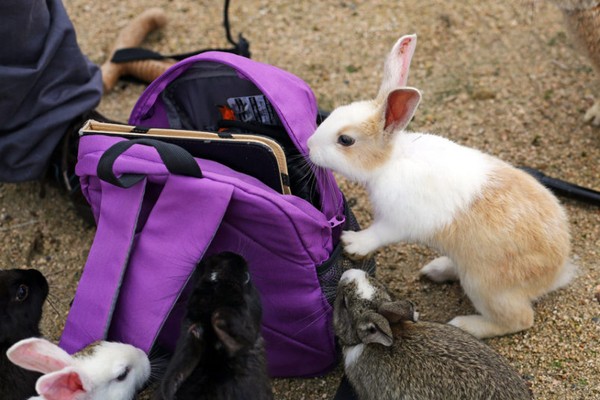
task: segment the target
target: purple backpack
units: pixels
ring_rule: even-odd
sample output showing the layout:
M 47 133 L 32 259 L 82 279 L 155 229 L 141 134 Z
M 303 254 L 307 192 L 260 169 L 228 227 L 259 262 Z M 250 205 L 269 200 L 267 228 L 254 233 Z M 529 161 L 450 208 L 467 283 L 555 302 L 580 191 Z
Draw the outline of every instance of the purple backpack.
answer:
M 312 190 L 302 196 L 280 194 L 256 179 L 213 161 L 191 157 L 188 153 L 172 155 L 173 145 L 166 147 L 145 139 L 138 141 L 101 135 L 81 136 L 76 171 L 97 223 L 97 230 L 60 343 L 67 352 L 74 352 L 99 339 L 130 343 L 148 352 L 153 346 L 174 349 L 185 307 L 188 280 L 201 257 L 226 250 L 241 254 L 248 262 L 253 281 L 261 294 L 263 309 L 263 331 L 270 375 L 280 377 L 319 375 L 332 369 L 338 358 L 332 325 L 332 306 L 339 277 L 346 267 L 374 270 L 373 259 L 357 265 L 344 258 L 338 241 L 342 229 L 359 229 L 332 175 L 325 171 L 314 172 Z M 265 98 L 290 147 L 301 156 L 307 156 L 306 141 L 316 128 L 317 108 L 313 93 L 301 79 L 280 69 L 229 53 L 208 52 L 184 60 L 176 64 L 147 88 L 138 101 L 130 116 L 130 126 L 217 131 L 221 116 L 216 106 L 232 99 Z M 110 173 L 101 172 L 108 164 Z M 260 119 L 260 110 L 252 119 Z

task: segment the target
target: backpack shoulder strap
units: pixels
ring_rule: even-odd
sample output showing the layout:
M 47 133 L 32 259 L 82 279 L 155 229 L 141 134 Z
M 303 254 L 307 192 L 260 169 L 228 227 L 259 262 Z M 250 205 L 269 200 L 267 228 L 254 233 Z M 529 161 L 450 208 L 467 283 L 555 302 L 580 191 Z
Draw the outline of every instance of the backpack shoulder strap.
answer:
M 211 242 L 219 227 L 231 200 L 234 186 L 194 176 L 187 176 L 166 172 L 167 177 L 158 195 L 146 196 L 149 178 L 135 170 L 139 160 L 125 174 L 123 164 L 114 167 L 122 176 L 134 176 L 136 181 L 132 184 L 118 186 L 104 181 L 100 182 L 102 197 L 98 219 L 98 228 L 59 345 L 71 354 L 96 341 L 106 339 L 129 343 L 148 352 L 186 283 Z M 146 220 L 142 222 L 141 212 L 145 201 L 153 201 Z M 124 147 L 118 142 L 112 146 Z M 109 147 L 103 154 L 111 153 Z M 170 159 L 161 154 L 161 159 Z
M 70 310 L 59 345 L 70 354 L 78 351 L 88 344 L 106 337 L 108 327 L 107 323 L 112 315 L 128 261 L 147 182 L 143 180 L 125 190 L 111 190 L 109 183 L 101 182 L 102 192 L 108 195 L 103 196 L 96 234 Z

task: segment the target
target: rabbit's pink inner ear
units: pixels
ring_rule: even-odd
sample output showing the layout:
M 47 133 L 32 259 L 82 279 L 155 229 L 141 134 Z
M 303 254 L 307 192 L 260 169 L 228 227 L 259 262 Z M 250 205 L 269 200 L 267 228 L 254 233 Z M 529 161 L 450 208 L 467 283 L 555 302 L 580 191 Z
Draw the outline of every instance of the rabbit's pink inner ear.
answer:
M 44 373 L 48 373 L 60 370 L 70 365 L 71 357 L 65 352 L 57 346 L 52 343 L 48 342 L 43 339 L 28 339 L 20 342 L 13 346 L 7 353 L 8 358 L 15 364 L 27 369 Z
M 416 44 L 416 36 L 411 35 L 402 37 L 397 47 L 395 46 L 396 56 L 400 62 L 400 66 L 398 71 L 396 71 L 398 74 L 398 86 L 405 86 L 408 80 L 410 65 L 415 50 Z
M 384 131 L 389 134 L 390 134 L 403 129 L 408 125 L 412 118 L 420 101 L 421 96 L 418 90 L 411 88 L 401 88 L 390 92 L 387 98 L 385 113 L 385 122 Z
M 79 375 L 76 371 L 69 369 L 65 369 L 41 377 L 36 384 L 36 390 L 44 399 L 51 400 L 72 400 L 86 392 Z
M 384 71 L 382 83 L 377 96 L 378 99 L 383 99 L 394 89 L 405 86 L 408 80 L 410 65 L 416 46 L 417 37 L 414 34 L 401 37 L 395 44 L 387 57 L 384 67 Z

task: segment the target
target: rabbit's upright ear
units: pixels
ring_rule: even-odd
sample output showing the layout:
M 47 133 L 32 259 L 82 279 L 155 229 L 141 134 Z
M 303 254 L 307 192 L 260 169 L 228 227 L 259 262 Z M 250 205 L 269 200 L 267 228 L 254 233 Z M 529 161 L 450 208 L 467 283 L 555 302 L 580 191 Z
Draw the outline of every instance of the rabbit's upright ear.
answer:
M 82 398 L 82 395 L 88 392 L 78 372 L 73 367 L 68 367 L 61 370 L 44 375 L 37 380 L 36 387 L 36 391 L 41 395 L 43 399 L 50 400 L 73 400 L 78 398 Z
M 11 346 L 7 352 L 8 359 L 15 364 L 23 368 L 44 373 L 48 373 L 60 370 L 68 366 L 72 365 L 73 359 L 69 354 L 56 345 L 44 339 L 38 338 L 28 338 L 20 341 Z
M 181 386 L 193 372 L 204 356 L 204 349 L 205 345 L 203 337 L 204 335 L 204 330 L 200 324 L 190 324 L 179 340 L 175 352 L 170 362 L 162 382 L 160 390 L 164 400 L 170 400 L 175 399 L 176 394 Z
M 388 302 L 384 303 L 379 307 L 378 312 L 386 318 L 389 322 L 394 323 L 402 321 L 408 321 L 417 322 L 418 318 L 418 312 L 415 311 L 415 307 L 413 303 L 407 300 L 402 300 L 400 301 Z
M 363 316 L 357 325 L 357 333 L 359 338 L 363 344 L 378 343 L 387 347 L 391 346 L 393 342 L 393 338 L 391 328 L 388 320 L 378 313 L 370 312 Z
M 387 97 L 385 105 L 385 119 L 384 132 L 389 135 L 395 132 L 403 130 L 410 122 L 418 106 L 421 99 L 421 94 L 419 90 L 409 87 L 405 87 L 392 90 Z
M 410 64 L 416 47 L 417 39 L 416 34 L 403 36 L 397 41 L 388 55 L 384 65 L 384 70 L 382 82 L 377 97 L 382 100 L 393 90 L 400 87 L 406 86 L 408 79 Z
M 214 311 L 211 318 L 212 327 L 217 337 L 224 347 L 230 357 L 234 357 L 241 349 L 247 347 L 255 341 L 259 332 L 254 330 L 252 326 L 244 323 L 244 317 L 236 314 L 235 310 L 225 307 L 223 307 Z

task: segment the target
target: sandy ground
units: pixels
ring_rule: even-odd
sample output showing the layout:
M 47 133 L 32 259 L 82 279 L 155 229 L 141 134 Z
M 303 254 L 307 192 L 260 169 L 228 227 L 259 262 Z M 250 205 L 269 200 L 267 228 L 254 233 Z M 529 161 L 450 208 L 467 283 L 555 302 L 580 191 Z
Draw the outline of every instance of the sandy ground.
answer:
M 473 0 L 456 1 L 328 0 L 323 1 L 289 0 L 232 0 L 231 21 L 234 35 L 241 31 L 251 43 L 252 58 L 290 70 L 310 84 L 324 110 L 374 95 L 379 85 L 383 58 L 400 35 L 417 32 L 418 42 L 408 83 L 423 90 L 423 101 L 409 129 L 436 133 L 492 154 L 514 164 L 538 168 L 553 176 L 600 190 L 600 130 L 582 123 L 583 115 L 594 99 L 594 74 L 588 61 L 577 52 L 568 36 L 559 11 L 546 2 Z M 486 341 L 526 377 L 538 399 L 600 399 L 600 306 L 593 298 L 593 289 L 600 281 L 598 254 L 600 239 L 600 208 L 562 198 L 572 224 L 573 258 L 580 267 L 580 274 L 569 287 L 537 301 L 535 326 L 526 332 Z M 52 295 L 43 320 L 44 334 L 57 341 L 95 232 L 78 218 L 64 194 L 52 187 L 43 188 L 39 183 L 18 184 L 0 184 L 0 262 L 3 267 L 35 267 L 48 276 Z M 210 0 L 142 0 L 116 1 L 65 0 L 76 28 L 80 45 L 94 62 L 103 63 L 120 28 L 145 8 L 158 5 L 166 10 L 170 25 L 149 37 L 145 46 L 167 54 L 194 50 L 199 48 L 227 46 L 221 25 L 222 1 Z M 417 278 L 417 269 L 436 255 L 428 249 L 413 245 L 393 245 L 378 252 L 378 274 L 397 296 L 414 300 L 424 319 L 444 322 L 458 314 L 473 310 L 458 284 L 434 284 Z M 274 380 L 277 399 L 329 399 L 335 392 L 341 373 L 339 368 L 323 378 Z M 102 102 L 100 110 L 110 117 L 125 122 L 144 85 L 122 81 Z M 370 206 L 362 188 L 339 179 L 363 227 L 371 222 Z

